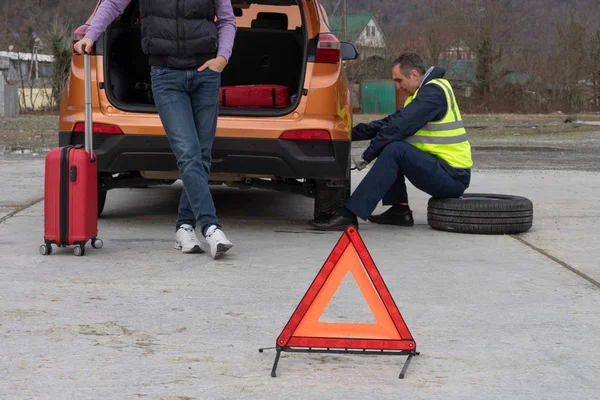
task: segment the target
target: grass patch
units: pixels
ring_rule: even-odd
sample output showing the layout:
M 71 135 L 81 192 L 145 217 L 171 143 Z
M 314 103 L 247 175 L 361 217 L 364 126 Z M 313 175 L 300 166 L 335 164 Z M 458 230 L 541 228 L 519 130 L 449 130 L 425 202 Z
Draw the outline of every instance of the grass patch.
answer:
M 574 120 L 589 121 L 595 121 L 600 120 L 600 116 L 596 114 L 582 114 L 574 116 L 556 115 L 536 115 L 500 114 L 467 114 L 462 116 L 468 133 L 471 137 L 476 137 L 487 138 L 513 136 L 525 136 L 574 135 L 597 131 L 600 131 L 600 127 L 584 125 L 573 123 L 564 123 L 567 118 Z M 357 114 L 353 116 L 355 124 L 372 121 L 378 119 L 384 118 L 386 115 L 377 115 Z
M 0 142 L 10 147 L 35 148 L 49 148 L 56 147 L 58 143 L 58 115 L 20 115 L 20 116 L 9 118 L 0 118 Z

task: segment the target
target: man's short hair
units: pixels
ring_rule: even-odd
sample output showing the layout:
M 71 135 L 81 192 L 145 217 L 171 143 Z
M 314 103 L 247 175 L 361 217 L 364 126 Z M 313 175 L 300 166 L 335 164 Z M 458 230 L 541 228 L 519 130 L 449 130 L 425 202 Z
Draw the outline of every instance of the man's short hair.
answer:
M 412 70 L 417 70 L 423 76 L 426 72 L 424 62 L 422 58 L 419 54 L 411 52 L 405 52 L 398 57 L 393 63 L 393 66 L 400 65 L 401 70 L 403 74 L 408 76 Z

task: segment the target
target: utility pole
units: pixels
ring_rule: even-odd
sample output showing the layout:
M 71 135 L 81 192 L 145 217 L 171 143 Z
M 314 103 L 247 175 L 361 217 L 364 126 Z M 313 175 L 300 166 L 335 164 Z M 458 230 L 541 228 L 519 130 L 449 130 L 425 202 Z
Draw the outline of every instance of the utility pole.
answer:
M 347 40 L 347 0 L 343 0 L 343 5 L 342 24 L 342 40 Z

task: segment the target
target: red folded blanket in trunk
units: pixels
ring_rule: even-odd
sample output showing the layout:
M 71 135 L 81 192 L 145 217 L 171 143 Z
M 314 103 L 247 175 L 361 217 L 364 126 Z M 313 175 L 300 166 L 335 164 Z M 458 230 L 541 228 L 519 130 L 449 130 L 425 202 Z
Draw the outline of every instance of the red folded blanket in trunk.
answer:
M 223 107 L 250 108 L 282 108 L 290 106 L 289 88 L 284 86 L 276 85 L 261 84 L 259 85 L 235 86 L 222 86 L 220 90 L 219 101 L 219 105 Z

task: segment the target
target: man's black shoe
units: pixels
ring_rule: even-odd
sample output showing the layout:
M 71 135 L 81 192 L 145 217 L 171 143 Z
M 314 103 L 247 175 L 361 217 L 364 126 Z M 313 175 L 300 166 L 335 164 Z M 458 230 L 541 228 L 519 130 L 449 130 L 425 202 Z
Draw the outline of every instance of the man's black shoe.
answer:
M 310 225 L 318 230 L 325 231 L 345 231 L 348 227 L 353 226 L 358 227 L 358 221 L 357 216 L 347 217 L 336 211 L 329 219 L 321 221 L 309 221 L 309 225 Z
M 392 207 L 385 212 L 379 215 L 373 215 L 368 218 L 368 220 L 374 223 L 379 224 L 390 225 L 403 226 L 407 227 L 414 226 L 414 221 L 412 213 L 409 209 L 398 211 Z

